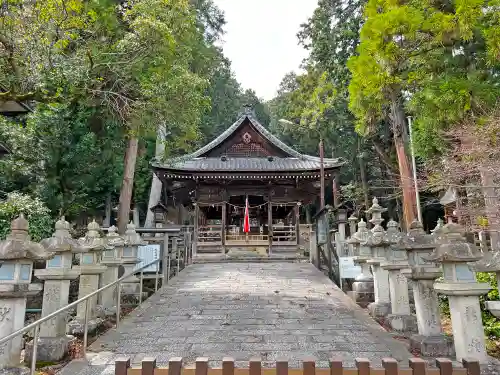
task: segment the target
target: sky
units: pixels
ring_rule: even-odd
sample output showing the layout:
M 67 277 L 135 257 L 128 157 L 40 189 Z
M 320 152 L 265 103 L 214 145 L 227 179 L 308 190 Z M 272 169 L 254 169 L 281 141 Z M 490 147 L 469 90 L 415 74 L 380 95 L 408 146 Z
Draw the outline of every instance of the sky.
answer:
M 301 26 L 312 14 L 317 4 L 317 0 L 213 0 L 225 12 L 226 24 L 222 45 L 225 56 L 231 60 L 233 70 L 238 80 L 244 89 L 253 89 L 261 99 L 270 100 L 275 96 L 278 86 L 285 74 L 291 71 L 300 72 L 299 66 L 308 53 L 298 43 L 296 35 Z

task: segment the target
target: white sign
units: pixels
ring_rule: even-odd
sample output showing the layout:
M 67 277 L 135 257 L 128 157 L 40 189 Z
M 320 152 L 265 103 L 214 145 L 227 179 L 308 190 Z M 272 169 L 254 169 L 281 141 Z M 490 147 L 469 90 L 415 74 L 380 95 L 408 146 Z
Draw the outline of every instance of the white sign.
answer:
M 160 244 L 151 244 L 147 245 L 138 247 L 138 258 L 142 261 L 135 266 L 134 270 L 137 270 L 154 261 L 160 259 Z M 159 271 L 159 262 L 151 265 L 143 270 L 143 272 L 155 272 Z
M 357 265 L 354 264 L 354 257 L 339 257 L 339 262 L 340 278 L 343 279 L 353 279 L 360 275 L 361 275 L 361 267 Z

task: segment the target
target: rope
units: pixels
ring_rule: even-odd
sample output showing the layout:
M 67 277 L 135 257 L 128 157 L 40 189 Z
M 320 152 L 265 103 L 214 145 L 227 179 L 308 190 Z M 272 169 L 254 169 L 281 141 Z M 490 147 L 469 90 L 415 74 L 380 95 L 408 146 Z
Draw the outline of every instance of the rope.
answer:
M 247 208 L 245 206 L 241 206 L 235 205 L 225 201 L 221 202 L 217 202 L 208 204 L 199 204 L 199 206 L 210 206 L 214 207 L 216 206 L 225 204 L 235 208 L 239 208 L 243 209 Z M 297 202 L 286 202 L 284 203 L 275 203 L 275 205 L 279 205 L 280 207 L 285 206 L 293 206 L 297 205 Z M 260 205 L 252 206 L 249 205 L 249 209 L 258 208 L 265 206 L 269 204 L 269 202 L 266 202 Z

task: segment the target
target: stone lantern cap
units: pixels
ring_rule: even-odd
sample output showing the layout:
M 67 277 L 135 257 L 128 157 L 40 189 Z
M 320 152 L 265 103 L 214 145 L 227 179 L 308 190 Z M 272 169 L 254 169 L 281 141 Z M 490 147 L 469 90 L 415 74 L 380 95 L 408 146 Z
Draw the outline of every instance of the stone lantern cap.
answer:
M 71 227 L 70 223 L 66 221 L 64 215 L 55 223 L 55 231 L 51 237 L 43 239 L 40 243 L 43 247 L 49 251 L 56 252 L 71 252 L 78 253 L 86 250 L 78 243 L 78 241 L 72 238 L 70 232 Z
M 353 213 L 348 219 L 349 222 L 352 223 L 356 223 L 358 219 Z
M 399 243 L 401 239 L 403 236 L 401 232 L 399 230 L 399 224 L 395 221 L 392 219 L 388 222 L 387 227 L 386 235 L 390 243 L 395 244 Z
M 135 226 L 131 221 L 127 226 L 126 230 L 124 235 L 125 245 L 134 246 L 138 246 L 147 245 L 147 242 L 143 240 L 139 233 L 136 232 Z
M 6 239 L 0 242 L 0 260 L 19 260 L 23 259 L 36 260 L 46 260 L 53 257 L 54 253 L 46 251 L 42 245 L 31 241 L 28 231 L 29 231 L 29 224 L 22 213 L 18 218 L 14 219 L 11 224 L 11 232 Z
M 121 247 L 125 245 L 125 239 L 117 233 L 117 228 L 114 226 L 112 226 L 108 228 L 108 232 L 106 236 L 106 241 L 108 245 L 115 247 Z
M 88 230 L 84 237 L 78 239 L 78 243 L 82 248 L 83 252 L 89 252 L 96 251 L 109 250 L 113 249 L 113 246 L 107 244 L 106 240 L 99 235 L 100 227 L 98 223 L 94 220 L 87 225 Z
M 477 262 L 471 265 L 471 268 L 476 272 L 491 272 L 500 273 L 500 251 L 493 252 L 489 251 L 483 253 L 483 258 Z
M 443 263 L 459 263 L 474 262 L 482 258 L 482 256 L 475 245 L 470 243 L 466 242 L 464 230 L 462 226 L 454 223 L 448 223 L 442 228 L 441 233 L 442 237 L 439 244 L 430 256 L 423 258 L 428 261 Z
M 376 246 L 389 246 L 391 243 L 387 235 L 382 226 L 378 225 L 375 225 L 373 229 L 371 230 L 370 235 L 366 240 L 366 245 L 373 247 Z
M 430 250 L 436 248 L 435 238 L 434 236 L 426 234 L 423 228 L 423 225 L 418 221 L 413 221 L 410 225 L 407 235 L 401 238 L 400 245 L 408 251 Z

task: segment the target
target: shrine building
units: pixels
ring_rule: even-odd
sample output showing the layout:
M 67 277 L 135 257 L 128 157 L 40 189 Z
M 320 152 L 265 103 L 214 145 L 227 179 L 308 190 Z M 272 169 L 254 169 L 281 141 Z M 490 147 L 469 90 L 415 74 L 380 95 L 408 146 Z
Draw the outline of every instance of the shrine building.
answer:
M 282 142 L 259 123 L 251 109 L 246 108 L 236 122 L 211 142 L 193 153 L 165 161 L 153 160 L 152 165 L 155 173 L 162 182 L 168 211 L 180 206 L 190 212 L 189 221 L 194 226 L 193 255 L 208 254 L 224 254 L 242 250 L 255 252 L 261 255 L 277 255 L 281 253 L 297 253 L 301 225 L 305 224 L 305 215 L 301 215 L 301 208 L 319 201 L 321 166 L 320 158 L 299 153 Z M 325 158 L 323 162 L 325 185 L 329 187 L 344 162 L 340 159 Z M 249 204 L 250 233 L 243 232 L 245 205 L 247 196 Z M 177 224 L 186 224 L 185 215 L 179 215 Z

